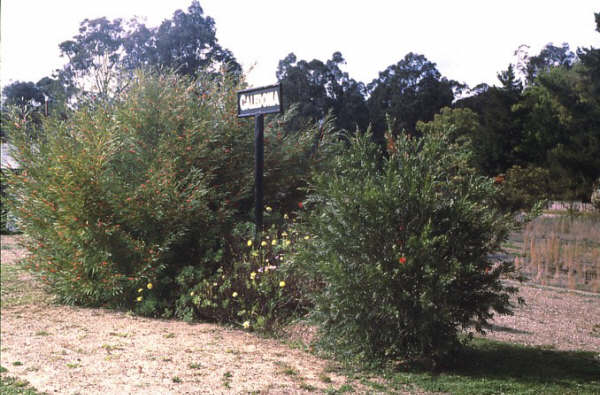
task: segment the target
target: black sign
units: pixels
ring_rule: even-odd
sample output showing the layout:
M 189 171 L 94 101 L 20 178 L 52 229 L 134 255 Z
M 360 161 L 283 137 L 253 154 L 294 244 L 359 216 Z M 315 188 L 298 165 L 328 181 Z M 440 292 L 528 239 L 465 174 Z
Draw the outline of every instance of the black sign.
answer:
M 277 113 L 281 113 L 281 89 L 280 85 L 272 85 L 270 86 L 249 89 L 237 92 L 238 96 L 238 117 L 248 117 L 262 114 Z

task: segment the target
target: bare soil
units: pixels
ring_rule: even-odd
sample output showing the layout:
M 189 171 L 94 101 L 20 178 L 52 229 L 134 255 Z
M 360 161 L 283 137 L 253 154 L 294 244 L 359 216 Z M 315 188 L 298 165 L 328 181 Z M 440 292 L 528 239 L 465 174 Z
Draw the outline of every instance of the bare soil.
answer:
M 142 318 L 127 313 L 98 309 L 67 307 L 52 304 L 31 277 L 21 271 L 14 270 L 24 252 L 16 246 L 16 236 L 2 236 L 2 252 L 1 365 L 9 370 L 4 374 L 27 380 L 38 390 L 50 393 L 81 394 L 105 393 L 110 394 L 258 393 L 293 394 L 323 392 L 349 384 L 358 394 L 374 390 L 338 372 L 334 363 L 319 358 L 299 347 L 292 347 L 293 342 L 261 337 L 241 330 L 205 323 L 188 324 L 180 321 Z M 495 318 L 494 330 L 487 335 L 491 338 L 531 345 L 539 345 L 560 350 L 586 350 L 600 353 L 600 295 L 579 293 L 521 285 L 521 294 L 528 304 L 517 309 L 515 315 Z M 291 333 L 293 339 L 308 341 L 313 331 L 298 328 Z M 423 393 L 416 387 L 407 387 L 407 393 Z M 17 296 L 27 289 L 29 297 Z

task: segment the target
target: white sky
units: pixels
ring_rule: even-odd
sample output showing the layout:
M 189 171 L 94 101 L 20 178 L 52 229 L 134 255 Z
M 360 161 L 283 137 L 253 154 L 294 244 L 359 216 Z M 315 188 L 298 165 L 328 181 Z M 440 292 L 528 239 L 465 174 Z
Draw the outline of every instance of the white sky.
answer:
M 520 44 L 531 45 L 530 55 L 537 54 L 546 43 L 553 42 L 556 46 L 568 41 L 573 50 L 578 47 L 600 47 L 600 33 L 595 32 L 594 12 L 600 12 L 599 0 L 497 0 L 493 1 L 473 0 L 410 0 L 301 0 L 200 0 L 205 15 L 215 18 L 219 43 L 232 51 L 246 72 L 255 63 L 253 71 L 247 76 L 250 84 L 256 86 L 274 83 L 277 62 L 293 51 L 300 60 L 329 59 L 334 51 L 340 51 L 348 62 L 344 69 L 356 80 L 368 83 L 390 65 L 396 63 L 411 51 L 422 54 L 435 63 L 444 76 L 475 86 L 479 83 L 497 84 L 496 74 L 515 61 L 513 54 Z M 83 19 L 105 16 L 110 19 L 118 18 L 145 17 L 147 26 L 157 26 L 162 20 L 171 18 L 176 9 L 187 10 L 190 0 L 1 0 L 0 76 L 2 87 L 16 80 L 36 82 L 64 64 L 66 58 L 59 58 L 58 43 L 73 37 Z

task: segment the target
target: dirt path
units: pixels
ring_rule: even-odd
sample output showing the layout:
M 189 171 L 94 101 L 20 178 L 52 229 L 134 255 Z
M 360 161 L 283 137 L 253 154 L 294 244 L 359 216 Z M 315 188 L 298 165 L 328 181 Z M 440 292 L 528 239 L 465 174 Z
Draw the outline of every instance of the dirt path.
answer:
M 50 393 L 113 394 L 142 393 L 146 394 L 221 393 L 297 393 L 324 392 L 349 385 L 358 393 L 372 392 L 372 388 L 341 375 L 330 361 L 322 360 L 299 348 L 295 348 L 273 339 L 267 339 L 243 331 L 210 324 L 188 324 L 180 321 L 148 319 L 114 311 L 56 306 L 45 302 L 47 296 L 37 289 L 29 276 L 15 269 L 15 263 L 24 253 L 14 246 L 14 238 L 2 237 L 1 365 L 9 370 L 8 374 L 27 380 L 38 390 Z M 499 317 L 489 337 L 523 344 L 542 345 L 561 350 L 581 349 L 600 352 L 600 296 L 584 295 L 526 286 L 520 292 L 529 304 L 518 309 L 513 317 Z M 415 388 L 406 388 L 413 392 L 420 392 Z
M 150 319 L 114 311 L 51 305 L 43 301 L 48 297 L 33 286 L 31 277 L 15 269 L 15 263 L 24 253 L 16 247 L 14 238 L 2 237 L 2 272 L 3 280 L 1 320 L 1 365 L 9 370 L 6 374 L 27 380 L 38 390 L 50 393 L 87 394 L 116 394 L 255 393 L 296 394 L 327 391 L 350 385 L 357 392 L 368 392 L 369 388 L 336 372 L 336 366 L 296 347 L 292 347 L 274 339 L 268 339 L 243 331 L 210 324 L 188 324 L 180 321 Z
M 299 393 L 312 388 L 324 390 L 331 387 L 338 388 L 347 382 L 346 378 L 330 372 L 327 363 L 305 352 L 292 349 L 274 340 L 261 338 L 249 333 L 209 324 L 187 324 L 183 322 L 154 320 L 101 310 L 50 306 L 33 307 L 27 305 L 2 311 L 2 365 L 10 368 L 11 373 L 26 379 L 37 389 L 49 392 L 74 393 L 118 393 L 246 393 L 250 392 Z M 13 366 L 16 361 L 22 362 L 22 366 Z
M 518 285 L 520 290 L 518 294 L 526 300 L 526 305 L 516 309 L 514 316 L 498 316 L 493 320 L 494 330 L 487 335 L 488 338 L 528 345 L 543 346 L 550 349 L 563 350 L 581 350 L 592 351 L 600 353 L 600 294 L 576 292 L 554 288 L 531 285 Z

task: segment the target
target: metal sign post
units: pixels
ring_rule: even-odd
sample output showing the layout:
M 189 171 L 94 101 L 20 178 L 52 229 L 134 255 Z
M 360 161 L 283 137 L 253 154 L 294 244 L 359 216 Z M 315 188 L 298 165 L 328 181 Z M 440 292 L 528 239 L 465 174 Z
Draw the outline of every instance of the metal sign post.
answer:
M 255 237 L 256 241 L 259 241 L 263 223 L 263 201 L 264 189 L 263 184 L 264 162 L 264 114 L 275 113 L 282 113 L 281 98 L 281 85 L 273 85 L 264 87 L 238 91 L 238 117 L 246 117 L 255 116 L 254 144 L 255 156 L 255 186 L 254 190 L 255 198 L 255 218 L 256 224 Z

